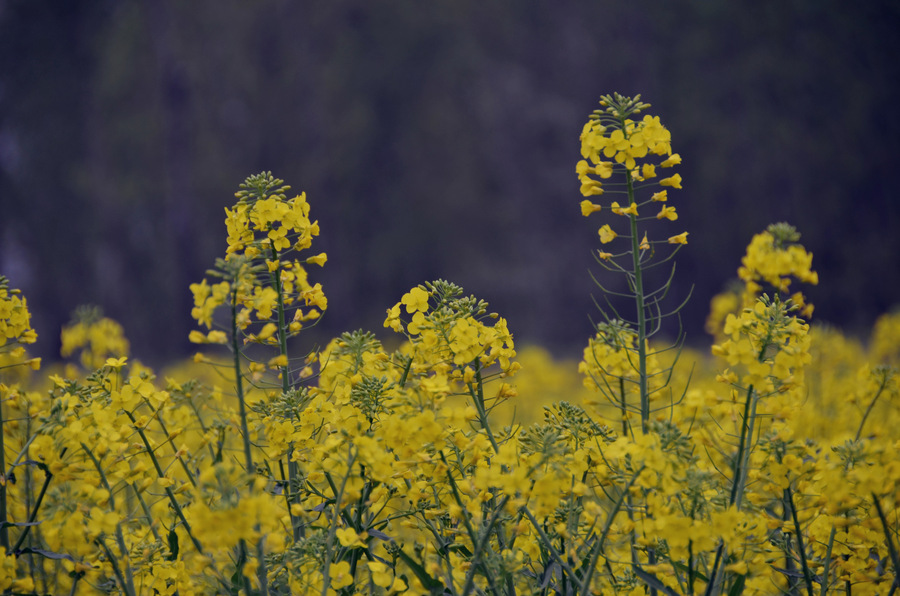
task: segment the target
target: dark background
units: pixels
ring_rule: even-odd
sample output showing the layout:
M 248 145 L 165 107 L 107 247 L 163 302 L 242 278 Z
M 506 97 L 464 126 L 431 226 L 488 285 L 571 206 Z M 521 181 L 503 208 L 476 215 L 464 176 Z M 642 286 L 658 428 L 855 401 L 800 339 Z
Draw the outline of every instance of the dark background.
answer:
M 385 310 L 413 285 L 434 277 L 454 280 L 508 318 L 518 342 L 541 343 L 560 354 L 575 355 L 590 334 L 592 249 L 597 247 L 596 230 L 605 215 L 582 219 L 575 171 L 581 127 L 603 92 L 641 93 L 672 132 L 674 149 L 683 156 L 684 190 L 669 193 L 681 217 L 668 231 L 690 231 L 690 244 L 679 254 L 676 299 L 696 285 L 683 319 L 689 341 L 704 346 L 703 320 L 711 297 L 733 277 L 751 235 L 782 219 L 799 227 L 823 283 L 810 292 L 818 318 L 862 335 L 878 315 L 898 303 L 900 124 L 900 3 L 888 0 L 714 1 L 330 0 L 326 2 L 125 0 L 0 0 L 0 271 L 27 294 L 45 357 L 58 351 L 58 330 L 78 304 L 93 302 L 124 324 L 137 356 L 158 364 L 189 353 L 189 288 L 225 250 L 224 208 L 245 176 L 267 169 L 307 195 L 323 232 L 312 251 L 328 251 L 329 264 L 310 273 L 330 298 L 329 310 L 312 341 L 361 326 L 380 332 Z

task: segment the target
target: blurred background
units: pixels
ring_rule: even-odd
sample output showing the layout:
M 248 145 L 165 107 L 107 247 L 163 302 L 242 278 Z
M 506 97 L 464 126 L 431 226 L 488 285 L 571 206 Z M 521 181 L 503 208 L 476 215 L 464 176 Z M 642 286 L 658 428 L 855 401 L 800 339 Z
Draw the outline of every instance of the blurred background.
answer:
M 702 326 L 711 298 L 733 278 L 750 237 L 778 220 L 798 226 L 822 282 L 809 292 L 818 318 L 862 337 L 877 316 L 900 302 L 900 201 L 895 188 L 900 161 L 900 6 L 896 1 L 781 0 L 777 2 L 456 0 L 204 1 L 146 0 L 0 0 L 0 271 L 26 293 L 40 337 L 36 352 L 51 359 L 58 353 L 60 328 L 79 304 L 94 303 L 125 326 L 135 357 L 161 364 L 190 353 L 190 283 L 199 281 L 225 249 L 224 209 L 245 176 L 267 170 L 307 193 L 322 232 L 312 251 L 330 255 L 326 268 L 310 271 L 329 297 L 329 309 L 310 341 L 362 327 L 383 334 L 384 311 L 412 286 L 437 277 L 456 282 L 507 318 L 518 343 L 539 343 L 562 356 L 577 355 L 591 333 L 591 269 L 605 283 L 616 285 L 591 260 L 603 214 L 582 218 L 576 173 L 581 128 L 603 93 L 642 94 L 672 133 L 674 150 L 683 156 L 684 190 L 669 193 L 681 217 L 665 233 L 688 231 L 690 244 L 679 253 L 673 306 L 695 286 L 682 320 L 689 344 L 709 345 Z

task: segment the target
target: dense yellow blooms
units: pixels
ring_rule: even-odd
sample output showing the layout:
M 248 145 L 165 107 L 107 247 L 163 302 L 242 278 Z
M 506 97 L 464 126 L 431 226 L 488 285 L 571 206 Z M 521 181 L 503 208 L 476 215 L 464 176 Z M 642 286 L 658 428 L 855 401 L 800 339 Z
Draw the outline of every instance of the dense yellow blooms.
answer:
M 625 194 L 626 202 L 612 201 L 610 207 L 611 213 L 629 218 L 631 227 L 629 235 L 635 240 L 639 236 L 636 225 L 642 208 L 650 203 L 668 201 L 667 188 L 643 197 L 641 191 L 654 185 L 681 190 L 682 175 L 676 174 L 654 181 L 658 174 L 657 169 L 671 168 L 681 163 L 681 156 L 672 153 L 670 132 L 661 124 L 659 117 L 646 115 L 637 121 L 631 117 L 651 106 L 640 101 L 639 96 L 632 99 L 616 94 L 602 97 L 601 105 L 606 109 L 595 111 L 583 128 L 581 136 L 581 154 L 584 159 L 577 162 L 575 170 L 581 185 L 581 194 L 587 198 L 581 202 L 581 213 L 586 217 L 602 210 L 602 205 L 594 203 L 591 198 L 608 193 Z M 606 223 L 598 231 L 603 244 L 611 243 L 619 234 Z M 678 216 L 674 207 L 665 206 L 657 213 L 656 218 L 676 221 Z M 668 238 L 668 244 L 687 244 L 687 232 Z M 633 243 L 627 254 L 651 248 L 648 240 L 646 247 Z M 600 260 L 609 261 L 617 255 L 604 252 Z M 603 183 L 614 177 L 616 182 Z
M 715 335 L 714 360 L 683 347 L 662 347 L 635 324 L 611 317 L 596 327 L 579 363 L 559 363 L 537 348 L 517 349 L 507 321 L 456 285 L 440 279 L 411 288 L 386 313 L 384 343 L 366 330 L 344 333 L 317 351 L 295 354 L 287 343 L 328 306 L 320 284 L 310 284 L 303 264 L 325 264 L 326 256 L 295 258 L 319 232 L 304 195 L 286 200 L 281 182 L 266 174 L 249 178 L 226 217 L 228 248 L 216 268 L 217 281 L 193 284 L 194 341 L 223 350 L 227 357 L 198 357 L 214 369 L 185 364 L 160 376 L 130 359 L 122 328 L 106 318 L 83 317 L 63 332 L 63 348 L 88 370 L 30 379 L 24 345 L 35 341 L 25 300 L 0 277 L 0 406 L 2 438 L 0 589 L 17 593 L 240 594 L 645 594 L 650 590 L 667 594 L 890 593 L 897 576 L 898 512 L 900 508 L 898 314 L 880 318 L 867 345 L 806 321 L 808 306 L 791 282 L 817 283 L 809 255 L 785 223 L 753 238 L 739 273 L 745 287 L 714 299 L 707 328 Z M 646 117 L 609 128 L 598 119 L 585 127 L 584 160 L 577 167 L 587 197 L 601 194 L 600 182 L 618 172 L 643 183 L 681 162 L 658 118 Z M 631 221 L 646 204 L 667 201 L 664 190 L 641 202 L 612 203 L 610 211 Z M 631 234 L 638 267 L 655 242 Z M 614 241 L 618 235 L 606 224 L 600 242 Z M 663 206 L 658 219 L 675 220 L 675 211 Z M 581 206 L 586 216 L 601 209 L 589 200 Z M 679 189 L 676 174 L 658 183 Z M 687 231 L 668 240 L 684 244 Z

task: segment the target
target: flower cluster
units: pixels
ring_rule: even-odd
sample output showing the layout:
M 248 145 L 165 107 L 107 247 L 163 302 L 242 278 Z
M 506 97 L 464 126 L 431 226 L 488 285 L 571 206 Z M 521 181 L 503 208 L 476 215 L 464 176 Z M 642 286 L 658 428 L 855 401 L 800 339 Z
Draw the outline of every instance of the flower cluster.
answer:
M 576 172 L 581 183 L 581 194 L 587 198 L 581 202 L 582 215 L 587 216 L 602 210 L 602 206 L 593 202 L 590 197 L 602 195 L 609 189 L 599 180 L 611 179 L 618 171 L 625 180 L 620 183 L 613 183 L 611 192 L 625 195 L 627 201 L 621 206 L 617 200 L 610 204 L 612 213 L 631 218 L 631 235 L 634 245 L 634 252 L 650 249 L 652 243 L 645 235 L 639 243 L 635 221 L 650 219 L 678 220 L 676 209 L 668 204 L 668 188 L 681 189 L 681 175 L 676 174 L 656 180 L 659 176 L 657 169 L 671 168 L 681 163 L 681 156 L 672 153 L 670 132 L 660 123 L 659 117 L 646 115 L 638 122 L 629 118 L 651 106 L 640 101 L 640 96 L 630 98 L 615 94 L 603 97 L 600 103 L 605 109 L 595 111 L 585 125 L 581 135 L 581 153 L 583 157 L 576 165 Z M 602 244 L 611 243 L 619 234 L 607 223 L 598 230 Z M 652 216 L 639 216 L 639 210 L 656 203 L 660 204 L 659 211 Z M 635 191 L 655 186 L 663 187 L 644 199 L 638 199 Z M 667 242 L 673 244 L 687 244 L 687 232 L 668 237 Z M 613 258 L 614 254 L 600 250 L 599 256 L 606 261 Z
M 25 363 L 34 368 L 40 368 L 40 358 L 26 359 L 26 350 L 25 345 L 32 344 L 37 340 L 37 334 L 31 326 L 31 318 L 26 299 L 15 289 L 10 290 L 7 278 L 0 276 L 0 367 L 7 367 Z
M 320 283 L 310 284 L 305 264 L 323 265 L 328 260 L 325 252 L 299 260 L 295 254 L 311 247 L 312 239 L 320 233 L 318 223 L 309 219 L 310 208 L 305 193 L 287 200 L 285 193 L 291 188 L 267 172 L 247 178 L 236 195 L 239 200 L 234 207 L 226 210 L 227 246 L 226 257 L 218 261 L 216 270 L 209 273 L 224 280 L 211 284 L 205 279 L 190 286 L 194 299 L 193 317 L 210 332 L 192 331 L 189 338 L 196 343 L 226 344 L 240 333 L 244 341 L 279 346 L 280 356 L 269 362 L 270 368 L 281 369 L 287 367 L 286 339 L 298 335 L 304 326 L 317 321 L 328 304 Z M 217 326 L 214 316 L 215 311 L 225 305 L 232 307 L 234 330 L 223 324 Z M 266 364 L 254 363 L 253 368 L 258 372 L 266 368 Z
M 667 282 L 657 291 L 644 291 L 640 242 L 627 275 L 636 312 L 633 322 L 616 315 L 597 325 L 578 369 L 585 379 L 580 391 L 574 364 L 566 374 L 542 352 L 529 348 L 518 354 L 507 321 L 456 285 L 441 279 L 413 287 L 389 310 L 383 326 L 396 333 L 383 342 L 366 330 L 343 333 L 319 350 L 293 356 L 287 341 L 326 307 L 320 289 L 307 283 L 303 265 L 325 257 L 297 258 L 318 232 L 302 196 L 287 201 L 281 181 L 266 174 L 249 178 L 228 216 L 229 248 L 208 281 L 193 285 L 198 342 L 227 345 L 231 361 L 202 357 L 213 369 L 188 364 L 160 376 L 129 358 L 121 327 L 85 310 L 63 334 L 65 350 L 88 369 L 34 380 L 18 375 L 30 361 L 22 346 L 35 340 L 25 300 L 0 277 L 0 382 L 0 590 L 18 594 L 234 594 L 249 595 L 538 594 L 891 594 L 898 584 L 898 553 L 900 380 L 897 368 L 900 327 L 896 313 L 879 319 L 868 347 L 833 330 L 809 327 L 795 298 L 761 294 L 742 306 L 737 292 L 714 307 L 717 363 L 676 344 L 660 347 L 653 336 Z M 771 248 L 752 242 L 740 276 L 755 295 L 764 281 L 786 294 L 786 279 L 817 280 L 794 233 L 783 226 L 770 233 Z M 648 178 L 638 161 L 669 149 L 658 121 L 644 119 L 590 142 L 629 179 Z M 639 109 L 643 104 L 616 95 L 617 109 Z M 571 392 L 534 415 L 539 399 Z M 616 207 L 636 222 L 636 207 Z
M 798 243 L 800 235 L 793 226 L 786 223 L 777 223 L 769 226 L 766 231 L 754 236 L 747 248 L 746 254 L 742 259 L 742 264 L 738 271 L 739 278 L 745 283 L 744 302 L 746 306 L 752 304 L 764 288 L 762 284 L 768 284 L 776 291 L 787 295 L 793 278 L 812 285 L 818 284 L 818 275 L 812 268 L 812 254 L 808 252 Z M 802 293 L 797 292 L 792 297 L 795 303 L 803 309 L 804 316 L 811 316 L 813 308 L 811 304 L 806 304 Z
M 65 359 L 73 356 L 76 352 L 80 352 L 79 361 L 84 370 L 92 371 L 103 366 L 106 360 L 111 357 L 124 357 L 129 355 L 130 345 L 120 324 L 112 319 L 103 316 L 101 309 L 94 307 L 82 307 L 76 310 L 73 322 L 61 330 L 61 354 Z

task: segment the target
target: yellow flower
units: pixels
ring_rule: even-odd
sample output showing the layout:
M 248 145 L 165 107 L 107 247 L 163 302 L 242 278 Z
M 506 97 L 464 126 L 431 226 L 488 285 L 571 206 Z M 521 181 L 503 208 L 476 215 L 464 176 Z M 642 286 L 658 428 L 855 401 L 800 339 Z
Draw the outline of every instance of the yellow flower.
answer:
M 593 213 L 600 211 L 602 208 L 602 206 L 595 204 L 589 200 L 585 199 L 580 203 L 582 215 L 586 217 Z
M 601 161 L 597 163 L 594 169 L 595 173 L 602 178 L 606 179 L 611 177 L 613 172 L 613 162 L 608 162 Z
M 126 365 L 127 361 L 127 357 L 123 357 L 117 358 L 108 358 L 105 363 L 105 366 L 118 369 Z
M 333 564 L 330 571 L 331 577 L 331 586 L 335 591 L 352 584 L 354 580 L 353 575 L 350 571 L 350 564 L 346 561 L 340 561 L 340 562 Z
M 427 291 L 419 287 L 416 287 L 411 289 L 408 293 L 404 294 L 401 299 L 401 304 L 404 304 L 408 313 L 421 312 L 426 312 L 428 309 L 428 301 L 429 295 Z
M 746 575 L 749 571 L 748 565 L 746 561 L 739 561 L 725 566 L 725 571 L 726 571 L 740 575 Z
M 471 317 L 466 318 L 457 320 L 450 331 L 450 348 L 455 354 L 453 359 L 456 364 L 463 365 L 473 360 L 483 350 L 479 339 L 482 326 L 480 323 Z
M 651 200 L 658 202 L 667 202 L 667 190 L 663 190 L 652 195 Z
M 226 334 L 220 330 L 212 330 L 207 335 L 207 342 L 215 344 L 226 344 L 228 339 Z
M 637 216 L 638 215 L 637 208 L 637 204 L 633 202 L 626 208 L 622 208 L 617 202 L 613 202 L 611 206 L 611 210 L 618 215 L 627 215 L 629 214 Z
M 668 238 L 668 243 L 673 244 L 687 244 L 687 238 L 688 232 L 684 232 L 682 233 Z
M 384 588 L 390 587 L 393 582 L 393 575 L 386 564 L 378 561 L 369 561 L 368 566 L 374 583 L 378 586 Z
M 587 175 L 592 169 L 586 160 L 579 160 L 576 164 L 576 174 L 581 178 Z
M 268 361 L 267 365 L 270 369 L 283 368 L 288 366 L 288 360 L 286 354 L 279 354 Z
M 400 319 L 400 303 L 398 303 L 391 308 L 386 310 L 387 316 L 383 324 L 384 327 L 393 329 L 394 331 L 398 333 L 402 331 L 402 323 Z
M 311 264 L 315 264 L 320 266 L 324 266 L 327 261 L 327 254 L 323 252 L 316 256 L 310 257 L 306 259 L 306 263 Z
M 646 232 L 639 246 L 640 251 L 641 250 L 650 250 L 650 246 Z
M 341 545 L 341 546 L 351 548 L 366 548 L 366 543 L 362 541 L 359 534 L 353 528 L 341 528 L 336 531 L 336 535 Z
M 583 196 L 595 196 L 602 195 L 604 191 L 603 190 L 599 182 L 592 180 L 586 177 L 580 188 L 580 191 Z
M 612 230 L 608 224 L 604 224 L 598 231 L 600 238 L 601 243 L 606 244 L 610 242 L 617 237 L 617 233 Z
M 673 176 L 660 180 L 659 184 L 662 186 L 667 186 L 678 189 L 682 188 L 681 184 L 682 180 L 680 174 L 674 174 Z
M 668 206 L 663 206 L 655 218 L 660 219 L 665 218 L 674 221 L 678 219 L 678 216 L 674 207 Z
M 667 168 L 676 165 L 680 164 L 682 161 L 680 155 L 676 153 L 672 155 L 662 162 L 660 163 L 660 167 Z
M 271 322 L 264 325 L 257 336 L 257 340 L 263 341 L 268 339 L 274 335 L 278 328 L 276 324 Z

